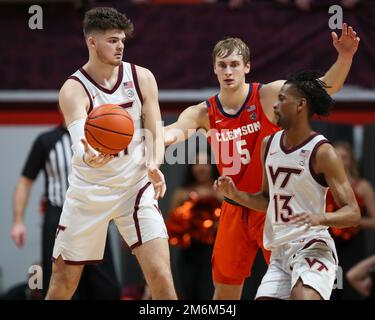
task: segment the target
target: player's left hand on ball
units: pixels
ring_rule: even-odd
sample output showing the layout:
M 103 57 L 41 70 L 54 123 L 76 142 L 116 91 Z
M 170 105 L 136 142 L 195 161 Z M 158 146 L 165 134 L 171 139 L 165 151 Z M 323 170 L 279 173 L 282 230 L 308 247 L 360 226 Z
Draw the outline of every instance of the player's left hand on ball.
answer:
M 155 194 L 154 198 L 156 199 L 163 198 L 164 195 L 166 191 L 166 185 L 164 176 L 162 172 L 155 166 L 149 166 L 151 165 L 147 166 L 148 172 L 148 177 L 151 182 L 152 183 L 155 190 Z
M 84 139 L 81 139 L 81 141 L 84 146 L 84 150 L 85 152 L 83 156 L 83 161 L 89 166 L 93 168 L 98 168 L 103 166 L 113 159 L 114 157 L 113 155 L 105 154 L 101 153 L 97 155 L 89 146 L 88 142 Z

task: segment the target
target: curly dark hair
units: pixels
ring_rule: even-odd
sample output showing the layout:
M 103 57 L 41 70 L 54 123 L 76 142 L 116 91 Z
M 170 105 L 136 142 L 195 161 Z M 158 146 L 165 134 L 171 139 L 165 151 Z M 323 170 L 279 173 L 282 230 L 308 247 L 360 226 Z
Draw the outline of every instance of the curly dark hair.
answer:
M 285 84 L 289 84 L 293 86 L 300 98 L 306 98 L 309 112 L 309 116 L 311 117 L 315 114 L 324 116 L 329 114 L 335 102 L 331 96 L 327 93 L 326 89 L 330 87 L 323 81 L 319 79 L 319 73 L 315 71 L 302 71 L 293 75 L 292 75 L 286 80 Z
M 104 31 L 114 29 L 123 30 L 126 35 L 131 35 L 134 29 L 133 23 L 126 16 L 115 9 L 110 7 L 96 7 L 86 12 L 83 22 L 83 27 L 84 35 L 87 36 L 90 32 L 95 31 Z

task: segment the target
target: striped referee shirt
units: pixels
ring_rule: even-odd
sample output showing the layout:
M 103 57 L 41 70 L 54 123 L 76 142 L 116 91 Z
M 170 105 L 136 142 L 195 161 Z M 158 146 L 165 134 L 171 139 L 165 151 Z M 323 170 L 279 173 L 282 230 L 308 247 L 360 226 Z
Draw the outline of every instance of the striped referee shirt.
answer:
M 50 205 L 59 207 L 63 206 L 66 191 L 68 187 L 68 177 L 71 172 L 71 161 L 72 155 L 71 146 L 72 142 L 68 131 L 62 125 L 47 132 L 40 134 L 36 139 L 30 151 L 22 172 L 22 175 L 34 181 L 42 169 L 45 176 L 45 196 Z

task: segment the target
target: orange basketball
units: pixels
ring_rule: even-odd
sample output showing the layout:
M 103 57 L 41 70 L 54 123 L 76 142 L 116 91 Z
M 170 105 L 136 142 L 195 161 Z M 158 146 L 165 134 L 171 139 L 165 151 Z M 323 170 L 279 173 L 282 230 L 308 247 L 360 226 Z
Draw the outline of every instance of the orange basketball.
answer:
M 116 154 L 124 150 L 128 146 L 132 139 L 134 131 L 134 126 L 133 121 L 129 113 L 121 106 L 110 104 L 105 104 L 94 109 L 88 116 L 86 120 L 84 130 L 86 139 L 91 146 L 96 150 L 102 153 L 109 154 Z

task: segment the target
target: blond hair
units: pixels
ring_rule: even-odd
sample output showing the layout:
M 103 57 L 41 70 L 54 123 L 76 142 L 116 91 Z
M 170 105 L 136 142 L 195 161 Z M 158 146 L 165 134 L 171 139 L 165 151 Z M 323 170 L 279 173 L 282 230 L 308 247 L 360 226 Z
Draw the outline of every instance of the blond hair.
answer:
M 245 65 L 250 62 L 250 50 L 249 48 L 241 39 L 237 38 L 227 38 L 218 42 L 215 46 L 213 50 L 212 55 L 213 62 L 215 65 L 216 59 L 217 57 L 221 58 L 225 58 L 232 54 L 233 52 L 237 51 L 238 54 L 242 56 Z

